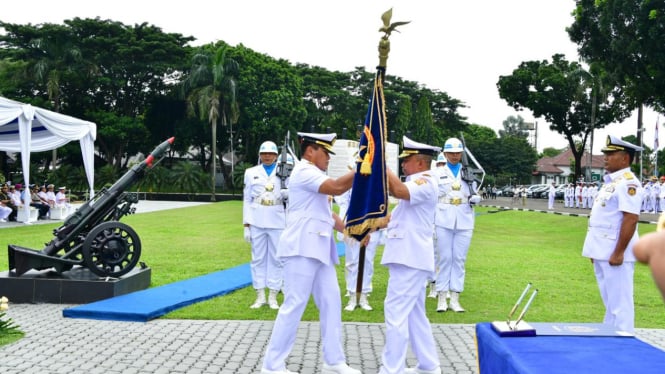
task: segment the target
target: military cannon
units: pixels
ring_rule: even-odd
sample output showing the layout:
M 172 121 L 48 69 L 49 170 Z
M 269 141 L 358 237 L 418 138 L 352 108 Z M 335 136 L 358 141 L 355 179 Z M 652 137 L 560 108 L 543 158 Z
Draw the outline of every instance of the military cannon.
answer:
M 174 136 L 156 147 L 146 159 L 135 165 L 109 188 L 104 188 L 93 198 L 84 204 L 65 220 L 64 224 L 53 231 L 54 238 L 40 251 L 9 244 L 8 249 L 9 270 L 14 269 L 16 275 L 20 276 L 31 269 L 39 270 L 53 268 L 59 273 L 70 270 L 75 265 L 85 267 L 95 274 L 104 277 L 119 277 L 131 271 L 139 261 L 141 250 L 141 242 L 136 232 L 129 226 L 118 221 L 124 216 L 136 212 L 132 205 L 139 202 L 137 195 L 126 190 L 144 175 L 146 169 L 151 168 L 161 160 L 174 140 Z

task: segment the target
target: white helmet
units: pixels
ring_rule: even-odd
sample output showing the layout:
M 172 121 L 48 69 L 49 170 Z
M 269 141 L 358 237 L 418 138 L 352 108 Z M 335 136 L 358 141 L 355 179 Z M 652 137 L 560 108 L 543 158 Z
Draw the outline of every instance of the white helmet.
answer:
M 463 152 L 464 148 L 463 144 L 462 143 L 459 139 L 455 138 L 450 138 L 445 142 L 443 152 L 450 152 L 454 153 L 459 152 Z
M 447 161 L 443 153 L 439 153 L 438 157 L 437 155 L 436 163 L 446 163 Z
M 287 154 L 287 158 L 286 163 L 289 165 L 294 165 L 294 159 L 292 155 L 291 154 Z
M 259 151 L 259 153 L 270 153 L 279 154 L 278 149 L 275 143 L 271 141 L 266 141 L 261 144 Z

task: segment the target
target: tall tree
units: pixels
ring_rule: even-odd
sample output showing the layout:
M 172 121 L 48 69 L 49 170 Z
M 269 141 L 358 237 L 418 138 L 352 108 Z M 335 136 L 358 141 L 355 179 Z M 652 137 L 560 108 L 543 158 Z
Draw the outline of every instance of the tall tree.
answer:
M 421 96 L 417 103 L 414 115 L 414 120 L 412 124 L 413 128 L 412 130 L 414 138 L 427 143 L 432 144 L 433 126 L 432 111 L 431 113 L 430 104 L 427 97 Z
M 508 76 L 501 76 L 497 84 L 500 97 L 517 110 L 530 109 L 536 117 L 544 117 L 549 124 L 551 130 L 563 135 L 567 141 L 575 159 L 575 179 L 581 175 L 581 160 L 588 137 L 594 128 L 602 128 L 608 124 L 626 118 L 629 113 L 619 100 L 614 100 L 613 92 L 608 93 L 603 97 L 599 94 L 593 96 L 594 90 L 584 78 L 583 68 L 578 62 L 569 62 L 560 54 L 554 54 L 551 64 L 548 60 L 523 62 Z M 591 123 L 592 109 L 592 102 L 596 102 L 594 124 Z M 576 147 L 576 142 L 579 138 L 581 147 Z
M 120 168 L 127 157 L 145 149 L 147 139 L 142 117 L 153 98 L 165 94 L 178 79 L 183 69 L 182 64 L 189 51 L 185 44 L 194 39 L 176 34 L 165 34 L 159 28 L 145 24 L 130 26 L 108 20 L 75 18 L 65 21 L 63 25 L 19 25 L 0 23 L 7 33 L 0 35 L 0 58 L 11 58 L 32 67 L 43 61 L 42 66 L 53 66 L 54 62 L 47 58 L 44 52 L 34 53 L 35 40 L 57 40 L 52 43 L 39 43 L 54 51 L 79 50 L 82 59 L 76 62 L 67 57 L 58 69 L 59 75 L 49 74 L 53 82 L 59 81 L 58 104 L 62 112 L 96 122 L 98 127 L 97 145 L 106 161 Z M 14 92 L 18 96 L 44 98 L 48 101 L 48 90 L 32 83 L 31 90 Z M 114 126 L 116 118 L 122 122 L 123 126 Z M 58 34 L 56 39 L 50 34 Z M 65 57 L 71 54 L 61 53 Z
M 528 131 L 527 126 L 522 116 L 516 115 L 518 116 L 509 116 L 502 122 L 503 130 L 499 130 L 499 136 L 502 137 L 508 136 L 512 136 L 527 139 L 529 134 Z
M 233 124 L 237 122 L 238 114 L 238 103 L 236 99 L 237 87 L 235 76 L 238 72 L 238 63 L 227 54 L 229 46 L 221 42 L 216 46 L 206 45 L 197 53 L 193 55 L 189 75 L 183 80 L 182 85 L 190 113 L 201 119 L 207 120 L 211 128 L 212 137 L 211 144 L 211 177 L 212 191 L 211 200 L 215 201 L 217 142 L 217 128 L 220 121 L 223 128 L 228 128 L 233 137 Z M 230 169 L 233 170 L 233 162 Z
M 186 58 L 191 50 L 186 44 L 194 39 L 173 33 L 165 33 L 158 27 L 144 23 L 131 26 L 108 20 L 75 18 L 64 23 L 72 29 L 87 60 L 91 59 L 99 71 L 93 80 L 80 82 L 75 97 L 69 100 L 86 109 L 84 114 L 97 123 L 98 127 L 97 144 L 109 163 L 119 169 L 126 165 L 127 156 L 146 151 L 146 144 L 149 140 L 148 132 L 143 119 L 153 98 L 166 95 L 180 78 L 185 66 Z M 112 112 L 124 126 L 118 127 L 109 121 L 108 112 Z
M 642 114 L 642 106 L 651 107 L 661 112 L 665 110 L 665 45 L 665 2 L 646 0 L 577 0 L 574 12 L 575 21 L 567 30 L 571 40 L 579 45 L 578 50 L 580 55 L 591 64 L 597 64 L 617 79 L 617 83 L 631 108 L 638 108 L 637 127 L 637 138 L 641 144 Z
M 469 125 L 463 132 L 465 137 L 466 145 L 476 158 L 488 175 L 494 177 L 495 183 L 502 182 L 508 183 L 512 180 L 520 181 L 523 183 L 529 183 L 532 173 L 536 166 L 537 158 L 537 152 L 528 142 L 526 138 L 511 135 L 507 135 L 497 138 L 497 134 L 491 128 L 477 125 Z M 452 136 L 459 137 L 459 133 Z
M 304 103 L 308 115 L 302 127 L 308 131 L 315 128 L 324 129 L 328 128 L 339 134 L 346 132 L 347 138 L 356 139 L 357 128 L 361 123 L 367 107 L 366 96 L 351 94 L 359 90 L 354 84 L 352 76 L 348 73 L 332 72 L 320 67 L 298 64 L 296 68 L 297 74 L 303 79 Z M 370 80 L 371 76 L 366 79 Z
M 307 96 L 303 88 L 303 77 L 299 75 L 299 71 L 285 60 L 273 58 L 239 45 L 232 49 L 231 57 L 239 63 L 238 85 L 238 97 L 240 112 L 238 127 L 237 140 L 242 139 L 242 144 L 247 151 L 247 162 L 254 163 L 258 157 L 258 148 L 263 141 L 270 140 L 280 144 L 289 129 L 293 132 L 302 130 L 309 131 L 304 125 L 307 121 L 308 115 L 305 104 Z
M 3 39 L 3 44 L 23 47 L 11 51 L 12 58 L 27 61 L 25 75 L 30 78 L 40 86 L 40 90 L 47 95 L 51 109 L 56 112 L 61 112 L 63 101 L 62 96 L 63 87 L 72 76 L 79 75 L 88 76 L 94 72 L 94 65 L 87 63 L 83 57 L 74 35 L 70 28 L 62 25 L 50 24 L 44 24 L 38 27 L 16 25 L 5 23 L 0 24 L 9 33 Z M 56 170 L 57 160 L 57 149 L 52 149 L 52 169 Z

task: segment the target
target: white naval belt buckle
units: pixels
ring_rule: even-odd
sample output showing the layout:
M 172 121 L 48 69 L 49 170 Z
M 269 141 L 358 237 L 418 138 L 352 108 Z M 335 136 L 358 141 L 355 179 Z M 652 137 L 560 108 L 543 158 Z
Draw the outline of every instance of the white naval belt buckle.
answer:
M 453 198 L 450 200 L 450 204 L 455 205 L 460 205 L 462 203 L 462 199 L 460 198 Z

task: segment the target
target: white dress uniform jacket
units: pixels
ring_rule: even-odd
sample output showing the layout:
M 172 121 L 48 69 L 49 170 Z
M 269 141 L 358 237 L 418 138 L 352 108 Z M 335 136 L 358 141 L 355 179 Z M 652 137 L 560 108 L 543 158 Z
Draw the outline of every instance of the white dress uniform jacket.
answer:
M 643 191 L 638 180 L 628 167 L 605 176 L 605 183 L 595 199 L 589 219 L 588 230 L 583 249 L 583 256 L 594 259 L 608 261 L 616 246 L 623 217 L 623 211 L 639 215 L 641 206 Z M 634 262 L 635 258 L 632 249 L 639 236 L 636 230 L 624 253 L 624 262 Z
M 436 179 L 431 170 L 414 174 L 407 177 L 406 184 L 410 194 L 410 200 L 400 200 L 397 206 L 393 210 L 386 232 L 386 243 L 381 263 L 385 265 L 393 263 L 427 271 L 434 271 L 434 258 L 432 233 L 435 216 L 435 210 L 431 208 L 436 205 L 438 192 Z
M 436 217 L 435 222 L 436 226 L 452 229 L 465 230 L 473 230 L 475 221 L 475 214 L 469 202 L 469 198 L 473 193 L 470 186 L 466 182 L 461 179 L 463 171 L 461 169 L 456 177 L 446 163 L 444 167 L 435 169 L 438 176 L 438 199 Z
M 262 228 L 266 228 L 283 229 L 286 225 L 284 204 L 281 199 L 281 180 L 276 174 L 277 167 L 275 167 L 269 176 L 262 165 L 257 165 L 246 170 L 244 175 L 243 206 L 243 223 Z
M 332 217 L 332 208 L 328 196 L 318 192 L 319 187 L 330 177 L 314 165 L 305 161 L 297 164 L 294 168 L 290 177 L 289 202 L 289 208 L 287 218 L 287 227 L 282 234 L 278 250 L 278 257 L 299 256 L 309 257 L 320 261 L 325 264 L 338 264 L 339 260 L 333 235 L 334 221 Z

